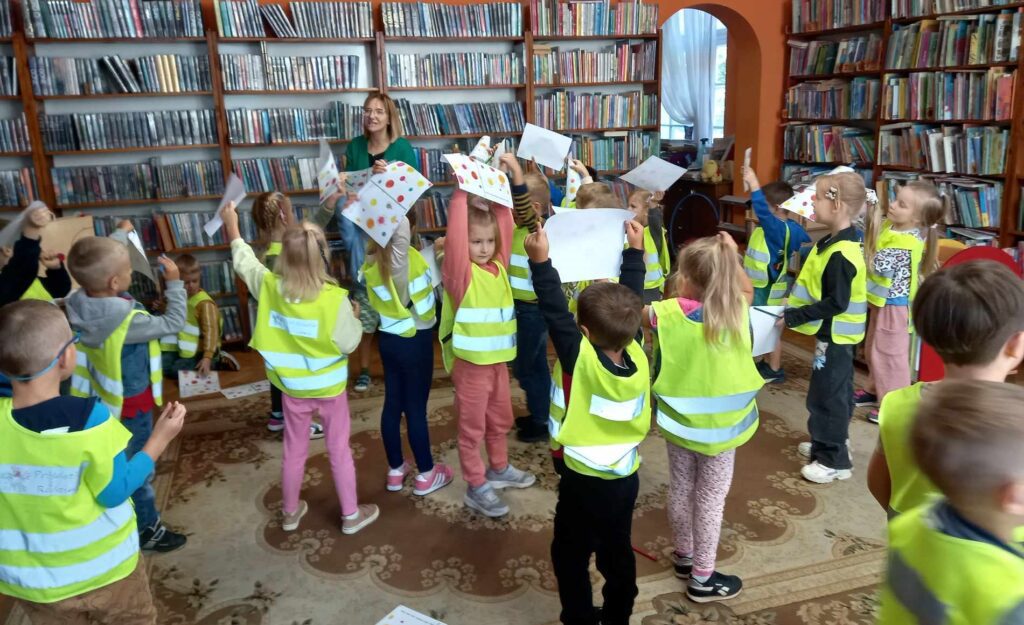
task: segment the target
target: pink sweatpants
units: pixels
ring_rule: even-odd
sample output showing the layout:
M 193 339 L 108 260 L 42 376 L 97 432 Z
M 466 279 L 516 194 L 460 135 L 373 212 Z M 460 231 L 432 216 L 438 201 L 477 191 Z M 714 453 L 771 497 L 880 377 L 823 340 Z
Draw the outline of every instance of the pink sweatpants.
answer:
M 880 402 L 888 392 L 909 386 L 911 382 L 910 355 L 910 335 L 908 331 L 908 306 L 887 305 L 880 308 L 871 306 L 869 310 L 870 319 L 865 342 L 865 350 L 869 368 L 869 375 L 864 389 L 876 395 Z
M 692 555 L 694 572 L 698 575 L 708 575 L 714 571 L 726 497 L 730 489 L 734 470 L 735 450 L 726 451 L 714 456 L 707 456 L 667 442 L 670 477 L 668 504 L 670 521 L 673 530 L 676 552 L 682 555 Z
M 314 412 L 318 412 L 324 429 L 325 440 L 335 486 L 340 503 L 342 515 L 351 515 L 358 511 L 355 465 L 349 444 L 351 423 L 347 394 L 343 392 L 336 397 L 322 398 L 295 398 L 283 393 L 283 409 L 285 422 L 282 479 L 283 510 L 287 513 L 295 512 L 298 508 L 306 461 L 308 454 L 311 418 Z
M 514 423 L 510 397 L 510 382 L 506 363 L 478 365 L 456 358 L 453 365 L 451 376 L 455 389 L 455 407 L 459 421 L 458 446 L 460 463 L 464 479 L 474 488 L 485 484 L 485 467 L 481 458 L 479 448 L 482 440 L 485 444 L 491 469 L 502 470 L 508 465 L 507 434 Z

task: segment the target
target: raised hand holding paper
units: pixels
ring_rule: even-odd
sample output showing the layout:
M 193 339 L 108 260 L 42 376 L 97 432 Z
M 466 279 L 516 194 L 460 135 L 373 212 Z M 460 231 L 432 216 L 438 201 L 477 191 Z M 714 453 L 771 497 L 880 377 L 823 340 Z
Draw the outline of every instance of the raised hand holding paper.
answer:
M 620 178 L 642 189 L 653 192 L 664 191 L 670 187 L 684 174 L 686 170 L 655 156 L 650 156 L 636 168 L 624 174 Z
M 225 185 L 225 192 L 214 216 L 204 226 L 204 230 L 208 236 L 212 239 L 215 235 L 223 226 L 223 221 L 220 214 L 221 210 L 230 202 L 234 202 L 236 206 L 245 198 L 246 194 L 244 183 L 235 173 L 231 173 Z
M 41 202 L 35 201 L 31 203 L 0 231 L 0 247 L 12 247 L 21 236 L 22 232 L 22 225 L 30 213 L 41 208 L 47 207 Z
M 495 146 L 489 162 L 497 164 L 499 162 L 500 158 L 506 151 L 506 144 L 504 139 Z
M 152 268 L 147 259 L 145 251 L 136 231 L 132 230 L 126 235 L 130 244 L 129 250 L 130 254 L 130 259 L 133 271 L 140 273 L 148 278 L 155 283 L 156 281 L 152 272 Z
M 339 171 L 335 160 L 326 139 L 320 139 L 320 157 L 318 175 L 318 185 L 320 192 L 320 202 L 323 203 L 330 196 L 340 191 Z
M 624 224 L 633 217 L 628 210 L 599 208 L 595 209 L 563 211 L 550 218 L 544 226 L 549 242 L 549 256 L 563 282 L 614 278 L 619 276 L 625 236 Z
M 510 186 L 507 175 L 495 168 L 475 160 L 465 155 L 456 153 L 443 156 L 453 168 L 459 188 L 467 192 L 508 207 L 512 207 L 512 200 Z
M 432 184 L 413 167 L 403 162 L 397 161 L 389 164 L 384 173 L 372 175 L 358 193 L 359 201 L 352 204 L 342 210 L 342 215 L 363 229 L 374 241 L 383 247 L 387 244 L 398 225 L 401 217 L 409 211 L 418 199 Z
M 744 155 L 744 160 L 743 167 L 748 168 L 750 167 L 752 152 L 752 148 L 746 148 Z M 746 192 L 750 192 L 750 187 L 748 183 L 744 179 L 744 189 Z
M 782 333 L 782 328 L 777 325 L 777 320 L 784 314 L 785 306 L 751 306 L 749 314 L 753 337 L 753 344 L 752 355 L 757 356 L 771 352 L 777 345 Z
M 517 156 L 525 160 L 535 160 L 539 164 L 560 171 L 563 167 L 572 142 L 570 137 L 542 128 L 533 124 L 527 123 L 524 129 L 517 152 Z
M 582 183 L 582 178 L 580 173 L 574 169 L 570 163 L 567 169 L 565 196 L 566 202 L 574 202 L 578 191 Z

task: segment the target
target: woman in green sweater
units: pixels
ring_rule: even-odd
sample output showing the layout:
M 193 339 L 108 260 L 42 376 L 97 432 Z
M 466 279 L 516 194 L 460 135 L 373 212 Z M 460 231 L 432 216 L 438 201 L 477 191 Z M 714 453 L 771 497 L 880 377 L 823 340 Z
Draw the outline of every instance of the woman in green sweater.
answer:
M 395 102 L 385 94 L 370 94 L 364 102 L 363 113 L 364 134 L 349 141 L 346 152 L 345 171 L 360 171 L 372 167 L 375 173 L 382 173 L 389 162 L 399 161 L 411 164 L 418 169 L 418 159 L 410 143 L 402 137 L 402 125 Z M 360 315 L 364 334 L 356 353 L 360 367 L 360 373 L 353 388 L 357 392 L 365 392 L 370 387 L 369 363 L 372 338 L 377 329 L 379 318 L 367 299 L 365 286 L 357 280 L 365 257 L 366 237 L 354 223 L 339 216 L 338 223 L 344 244 L 349 251 L 348 273 L 352 278 L 351 296 L 360 304 Z M 344 194 L 337 193 L 326 199 L 325 208 L 334 211 Z

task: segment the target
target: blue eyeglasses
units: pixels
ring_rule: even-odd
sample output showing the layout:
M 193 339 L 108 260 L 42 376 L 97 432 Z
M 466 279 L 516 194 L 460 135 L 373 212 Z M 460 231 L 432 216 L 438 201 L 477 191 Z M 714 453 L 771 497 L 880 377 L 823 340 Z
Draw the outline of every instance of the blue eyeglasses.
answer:
M 55 367 L 61 357 L 72 344 L 76 344 L 80 342 L 80 332 L 74 331 L 71 339 L 63 345 L 51 362 L 42 370 L 33 374 L 21 376 L 8 376 L 11 380 L 25 382 L 35 379 L 45 374 Z

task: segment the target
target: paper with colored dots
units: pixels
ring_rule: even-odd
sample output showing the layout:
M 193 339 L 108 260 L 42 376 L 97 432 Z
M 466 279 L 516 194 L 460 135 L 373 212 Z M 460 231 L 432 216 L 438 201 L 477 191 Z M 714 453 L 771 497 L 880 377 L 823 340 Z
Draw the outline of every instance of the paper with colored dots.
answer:
M 443 155 L 452 168 L 460 189 L 483 198 L 511 208 L 512 204 L 512 199 L 509 180 L 506 174 L 495 168 L 477 161 L 463 154 L 456 153 Z
M 320 203 L 324 203 L 329 196 L 338 192 L 341 187 L 339 179 L 339 172 L 335 158 L 331 152 L 326 140 L 321 139 L 320 144 L 320 153 L 319 170 L 317 176 L 320 193 Z
M 376 623 L 376 625 L 445 625 L 444 623 L 407 607 L 403 605 L 400 605 L 388 615 Z
M 623 175 L 619 178 L 642 189 L 653 192 L 665 191 L 669 188 L 685 173 L 685 169 L 655 156 L 650 156 L 637 167 Z
M 342 210 L 342 215 L 357 225 L 381 246 L 385 246 L 397 228 L 403 216 L 408 212 L 423 193 L 433 185 L 412 166 L 403 162 L 397 161 L 389 164 L 383 173 L 370 176 L 358 192 L 358 201 L 352 203 Z
M 565 193 L 565 197 L 567 201 L 571 202 L 575 201 L 576 195 L 582 183 L 582 177 L 578 172 L 570 167 L 567 167 L 567 172 Z
M 347 191 L 353 193 L 359 193 L 373 175 L 372 168 L 350 172 L 345 172 L 344 179 Z
M 810 220 L 814 220 L 814 211 L 813 206 L 815 199 L 815 186 L 812 184 L 790 198 L 780 205 L 783 209 L 794 213 Z
M 178 374 L 179 398 L 188 398 L 212 393 L 216 393 L 221 391 L 218 372 L 212 371 L 206 376 L 199 375 L 198 371 L 190 370 L 179 370 Z

